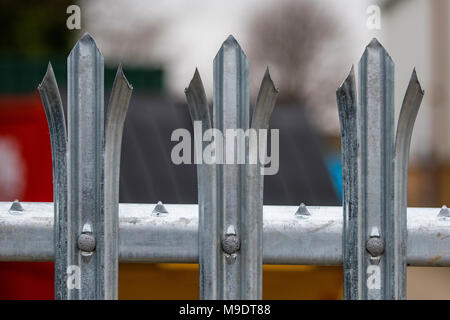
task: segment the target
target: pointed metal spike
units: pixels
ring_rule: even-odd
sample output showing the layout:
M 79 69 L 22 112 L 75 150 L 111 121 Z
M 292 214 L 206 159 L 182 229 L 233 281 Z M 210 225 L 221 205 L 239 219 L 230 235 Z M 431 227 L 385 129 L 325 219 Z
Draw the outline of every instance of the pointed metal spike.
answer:
M 211 121 L 208 104 L 204 87 L 198 70 L 196 67 L 193 77 L 188 86 L 185 90 L 185 94 L 188 102 L 188 107 L 192 121 L 202 121 L 202 126 L 203 124 L 205 130 L 211 128 Z
M 239 45 L 237 41 L 234 37 L 234 36 L 230 34 L 224 42 L 225 43 L 237 43 L 235 44 Z
M 382 58 L 393 65 L 393 61 L 391 57 L 383 45 L 375 38 L 374 37 L 368 45 L 367 45 L 363 54 L 360 61 L 360 71 L 362 66 L 363 67 L 364 67 L 362 63 L 367 57 L 369 55 L 369 51 L 374 51 L 379 52 L 383 55 L 385 56 Z
M 311 216 L 311 215 L 310 211 L 309 211 L 304 203 L 301 203 L 298 208 L 295 214 L 296 216 L 301 217 L 306 217 Z
M 336 93 L 343 94 L 341 93 L 347 92 L 349 88 L 354 87 L 355 77 L 354 66 L 353 64 L 347 76 L 340 86 L 337 88 Z
M 406 255 L 405 253 L 407 245 L 407 195 L 408 173 L 408 167 L 411 138 L 415 122 L 424 94 L 414 69 L 411 75 L 410 81 L 404 97 L 397 125 L 397 130 L 395 138 L 394 177 L 394 231 L 396 235 L 396 242 L 399 242 L 394 247 L 395 260 L 402 262 L 395 265 L 395 273 L 399 275 L 406 275 Z M 396 298 L 406 298 L 406 280 L 401 276 L 395 278 L 395 282 L 398 289 L 396 293 Z
M 168 214 L 168 212 L 167 210 L 161 201 L 159 201 L 155 207 L 152 212 L 152 215 L 157 216 L 163 216 Z
M 208 279 L 216 278 L 217 253 L 217 247 L 219 243 L 218 231 L 214 224 L 217 212 L 214 201 L 215 191 L 215 177 L 216 169 L 214 165 L 210 165 L 200 161 L 203 156 L 203 151 L 209 143 L 195 138 L 194 145 L 194 160 L 197 165 L 198 197 L 199 235 L 199 243 L 201 243 L 199 250 L 199 293 L 201 299 L 216 299 L 217 290 L 215 290 L 214 283 Z M 195 122 L 201 120 L 201 136 L 212 127 L 210 113 L 207 99 L 203 84 L 198 69 L 196 67 L 193 77 L 185 91 L 189 111 L 195 132 L 198 127 Z
M 342 137 L 346 136 L 350 134 L 356 133 L 356 115 L 357 101 L 355 81 L 355 77 L 354 66 L 352 65 L 351 69 L 348 75 L 344 81 L 336 91 L 336 95 L 338 107 Z
M 248 62 L 245 62 L 247 59 L 245 52 L 242 49 L 240 45 L 236 39 L 231 35 L 222 43 L 222 45 L 219 50 L 214 59 L 214 65 L 216 64 L 216 60 L 223 59 L 223 56 L 224 52 L 229 52 L 229 50 L 231 50 L 236 51 L 237 57 L 239 60 L 247 64 L 248 66 Z
M 50 61 L 49 61 L 46 72 L 41 82 L 38 86 L 38 90 L 40 91 L 42 89 L 46 86 L 53 85 L 51 84 L 56 83 L 56 81 L 53 69 Z
M 23 214 L 24 209 L 23 208 L 20 202 L 16 198 L 12 204 L 9 210 L 9 214 L 10 213 L 14 215 L 18 215 Z
M 351 284 L 358 283 L 357 244 L 355 239 L 357 239 L 358 219 L 358 203 L 357 199 L 358 191 L 358 165 L 357 161 L 358 153 L 357 101 L 354 66 L 352 66 L 348 75 L 336 92 L 341 136 L 341 150 L 343 173 L 343 212 L 345 221 L 343 233 L 343 251 L 344 291 L 345 298 L 353 297 L 355 299 L 356 295 Z
M 117 71 L 112 90 L 107 111 L 106 118 L 105 146 L 104 189 L 105 194 L 104 199 L 104 215 L 110 217 L 110 222 L 105 227 L 105 235 L 111 236 L 108 240 L 111 246 L 108 255 L 111 259 L 109 263 L 109 267 L 111 271 L 105 279 L 105 283 L 112 289 L 108 292 L 109 298 L 117 299 L 118 295 L 118 287 L 117 283 L 119 248 L 118 238 L 113 236 L 119 233 L 119 181 L 120 171 L 121 149 L 124 124 L 126 117 L 133 88 L 129 83 L 123 72 L 122 65 L 120 64 Z
M 103 57 L 94 38 L 88 33 L 85 33 L 78 41 L 74 46 L 71 51 L 68 58 L 68 61 L 70 61 L 71 57 L 75 54 L 82 56 L 88 56 L 92 54 L 101 56 L 101 57 L 103 61 Z
M 79 41 L 87 43 L 87 42 L 91 42 L 95 44 L 95 41 L 93 37 L 91 36 L 89 32 L 85 32 L 81 38 L 80 37 Z
M 404 273 L 399 272 L 400 268 L 404 266 L 402 258 L 395 255 L 401 247 L 401 235 L 394 231 L 397 221 L 394 212 L 394 153 L 394 64 L 387 52 L 375 38 L 366 48 L 359 62 L 359 102 L 357 106 L 355 143 L 349 142 L 356 150 L 354 167 L 350 170 L 347 168 L 343 175 L 347 175 L 349 184 L 354 186 L 345 185 L 344 192 L 350 195 L 345 199 L 344 220 L 345 235 L 343 239 L 345 247 L 343 256 L 346 261 L 344 265 L 344 278 L 347 283 L 344 287 L 344 298 L 349 299 L 393 299 L 398 298 Z M 370 255 L 361 243 L 359 239 L 367 239 L 373 227 L 377 227 L 385 242 L 391 245 L 392 250 L 387 250 L 382 254 L 384 263 L 380 265 L 380 275 L 385 283 L 378 288 L 357 285 L 366 281 L 366 270 L 370 261 Z M 364 212 L 364 216 L 357 213 Z
M 262 299 L 262 257 L 260 247 L 262 243 L 262 222 L 259 218 L 260 212 L 247 210 L 244 189 L 248 185 L 258 183 L 254 180 L 248 181 L 246 166 L 242 165 L 246 160 L 245 148 L 237 146 L 237 152 L 226 153 L 224 164 L 216 164 L 216 190 L 217 198 L 216 202 L 217 212 L 216 216 L 211 219 L 212 224 L 202 232 L 212 232 L 209 230 L 219 230 L 216 234 L 216 244 L 220 241 L 227 225 L 234 225 L 244 245 L 233 264 L 228 264 L 222 259 L 211 260 L 210 263 L 214 264 L 214 274 L 209 274 L 207 279 L 215 279 L 212 284 L 217 286 L 216 291 L 208 299 Z M 222 132 L 228 130 L 242 129 L 245 133 L 249 128 L 249 91 L 248 60 L 241 48 L 233 38 L 229 37 L 222 45 L 214 60 L 214 98 L 213 102 L 214 128 Z M 235 143 L 235 138 L 225 134 L 221 144 L 224 146 L 230 145 L 230 139 Z M 238 139 L 237 143 L 246 147 L 247 142 Z M 216 154 L 216 159 L 223 159 L 220 155 Z M 225 278 L 219 275 L 228 274 Z M 221 147 L 215 150 L 221 151 Z
M 71 51 L 67 61 L 68 133 L 67 170 L 68 192 L 68 198 L 74 200 L 68 202 L 68 219 L 65 228 L 72 231 L 81 230 L 82 224 L 87 221 L 92 221 L 93 233 L 97 240 L 95 259 L 91 259 L 89 263 L 80 263 L 80 252 L 72 242 L 74 238 L 68 237 L 65 259 L 69 265 L 79 265 L 83 283 L 93 283 L 79 290 L 67 290 L 67 286 L 63 287 L 68 293 L 68 299 L 117 299 L 117 277 L 114 273 L 114 266 L 116 258 L 112 230 L 114 222 L 114 216 L 105 213 L 105 190 L 112 187 L 105 182 L 105 124 L 104 101 L 104 59 L 95 41 L 89 34 L 85 34 L 76 44 Z
M 211 118 L 207 98 L 201 78 L 197 68 L 189 85 L 185 90 L 186 97 L 189 111 L 193 125 L 195 136 L 197 132 L 203 136 L 206 130 L 211 129 Z M 194 144 L 194 164 L 202 164 L 203 150 L 209 144 L 206 142 L 202 142 L 201 140 L 195 139 Z M 198 126 L 198 121 L 201 121 L 201 127 Z M 199 176 L 199 181 L 201 180 Z M 201 132 L 197 131 L 201 130 Z
M 54 72 L 50 61 L 49 61 L 46 72 L 41 82 L 38 86 L 38 90 L 40 90 L 45 86 L 49 83 L 56 82 Z
M 443 205 L 441 209 L 438 214 L 438 217 L 441 218 L 450 218 L 450 211 L 447 207 L 446 205 Z
M 123 123 L 125 119 L 126 113 L 128 109 L 132 91 L 133 89 L 132 85 L 129 83 L 123 71 L 121 63 L 117 70 L 108 106 L 107 114 L 106 118 L 109 125 L 112 125 L 111 121 L 119 121 Z M 111 119 L 111 117 L 115 116 L 115 119 Z
M 377 38 L 374 37 L 367 46 L 370 47 L 383 47 L 380 42 L 379 42 Z
M 275 86 L 271 78 L 270 73 L 268 68 L 267 68 L 262 81 L 258 95 L 256 105 L 254 109 L 252 119 L 252 123 L 251 127 L 255 129 L 266 129 L 269 127 L 269 123 L 271 115 L 274 109 L 279 90 Z
M 46 116 L 50 135 L 52 158 L 53 186 L 54 204 L 54 212 L 55 258 L 54 271 L 55 279 L 54 283 L 55 291 L 55 299 L 60 300 L 64 300 L 68 298 L 67 279 L 65 275 L 67 270 L 67 204 L 67 137 L 66 124 L 63 106 L 57 83 L 51 63 L 49 62 L 46 74 L 38 88 Z

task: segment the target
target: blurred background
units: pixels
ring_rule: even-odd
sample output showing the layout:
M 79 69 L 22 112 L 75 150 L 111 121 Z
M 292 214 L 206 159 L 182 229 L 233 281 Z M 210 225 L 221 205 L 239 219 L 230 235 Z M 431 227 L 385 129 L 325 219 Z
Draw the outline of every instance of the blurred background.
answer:
M 0 40 L 0 201 L 53 201 L 50 143 L 44 112 L 36 89 L 44 75 L 48 62 L 52 63 L 65 105 L 66 99 L 66 57 L 84 31 L 92 34 L 105 58 L 105 102 L 108 98 L 118 64 L 123 63 L 124 71 L 134 90 L 124 131 L 121 168 L 120 201 L 154 203 L 160 200 L 166 203 L 197 203 L 196 170 L 193 165 L 172 165 L 169 152 L 175 143 L 170 141 L 171 131 L 181 127 L 192 130 L 183 91 L 198 66 L 208 97 L 212 101 L 212 62 L 223 41 L 232 33 L 249 57 L 251 95 L 253 103 L 267 65 L 281 92 L 269 126 L 280 129 L 280 171 L 276 176 L 265 176 L 264 204 L 306 205 L 340 205 L 342 193 L 339 125 L 335 92 L 353 64 L 357 65 L 365 46 L 376 36 L 389 52 L 396 65 L 395 103 L 397 115 L 414 66 L 426 94 L 417 118 L 412 140 L 408 192 L 408 206 L 439 207 L 450 202 L 450 103 L 449 0 L 386 0 L 382 1 L 282 0 L 212 1 L 190 0 L 147 1 L 143 0 L 51 1 L 46 0 L 21 2 L 4 0 L 0 4 L 1 35 Z M 120 264 L 119 295 L 120 299 L 198 299 L 198 266 L 189 264 Z M 342 273 L 340 267 L 296 266 L 264 266 L 264 299 L 342 299 Z M 48 262 L 32 263 L 1 262 L 0 267 L 0 299 L 53 299 L 53 264 Z M 408 299 L 450 299 L 450 269 L 408 267 Z M 81 8 L 81 29 L 71 31 L 66 27 L 67 7 L 75 4 Z M 373 17 L 372 4 L 380 8 L 380 28 L 373 29 L 366 22 Z

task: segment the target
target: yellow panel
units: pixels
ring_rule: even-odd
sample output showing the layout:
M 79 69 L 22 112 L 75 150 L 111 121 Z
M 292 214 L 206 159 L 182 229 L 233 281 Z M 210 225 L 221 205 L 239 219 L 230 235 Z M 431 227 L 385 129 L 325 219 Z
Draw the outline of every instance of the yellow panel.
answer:
M 198 264 L 141 264 L 121 263 L 119 269 L 119 299 L 198 299 Z M 342 299 L 342 267 L 295 266 L 265 265 L 263 269 L 263 299 Z

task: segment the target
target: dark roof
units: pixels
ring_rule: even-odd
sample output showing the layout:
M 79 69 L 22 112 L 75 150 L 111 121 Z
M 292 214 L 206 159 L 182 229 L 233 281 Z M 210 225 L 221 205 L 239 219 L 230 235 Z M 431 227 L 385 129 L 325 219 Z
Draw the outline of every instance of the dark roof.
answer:
M 166 203 L 197 203 L 197 178 L 195 165 L 174 165 L 171 160 L 171 149 L 177 142 L 170 141 L 171 133 L 178 128 L 185 128 L 192 132 L 192 126 L 187 106 L 161 96 L 141 95 L 137 94 L 132 97 L 125 126 L 122 147 L 120 191 L 120 202 L 137 203 L 143 202 L 152 203 L 159 201 Z M 276 105 L 270 123 L 270 127 L 280 129 L 280 166 L 278 174 L 264 177 L 264 204 L 297 205 L 302 202 L 308 205 L 338 205 L 339 201 L 324 163 L 319 141 L 306 116 L 304 108 L 294 106 Z

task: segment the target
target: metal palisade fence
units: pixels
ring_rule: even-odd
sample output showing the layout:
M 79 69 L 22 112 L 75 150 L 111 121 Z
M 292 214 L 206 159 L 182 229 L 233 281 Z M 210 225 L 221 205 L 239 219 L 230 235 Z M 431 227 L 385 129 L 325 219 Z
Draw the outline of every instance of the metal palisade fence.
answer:
M 61 99 L 51 64 L 39 88 L 49 126 L 53 164 L 54 203 L 0 203 L 0 261 L 55 261 L 55 299 L 118 299 L 118 261 L 199 263 L 200 299 L 262 299 L 262 264 L 279 264 L 344 265 L 344 299 L 406 299 L 406 266 L 450 266 L 450 237 L 446 236 L 450 226 L 450 211 L 446 208 L 407 208 L 407 176 L 410 139 L 423 94 L 414 70 L 405 96 L 394 135 L 394 64 L 386 51 L 375 38 L 367 47 L 359 64 L 359 91 L 358 100 L 353 69 L 336 92 L 341 126 L 344 194 L 343 207 L 263 206 L 263 164 L 250 162 L 255 141 L 266 150 L 267 136 L 246 136 L 243 152 L 236 155 L 244 161 L 236 164 L 203 162 L 197 163 L 198 187 L 198 205 L 162 204 L 119 204 L 119 175 L 122 132 L 132 89 L 119 66 L 105 117 L 104 109 L 103 58 L 92 37 L 86 33 L 74 47 L 68 58 L 67 128 Z M 247 56 L 231 35 L 223 44 L 214 61 L 214 89 L 212 122 L 204 88 L 197 69 L 185 93 L 194 127 L 201 120 L 200 134 L 231 129 L 267 129 L 278 93 L 267 71 L 263 78 L 251 121 Z M 194 141 L 195 158 L 200 159 L 208 147 L 208 143 Z M 220 148 L 215 148 L 214 159 L 220 156 Z

